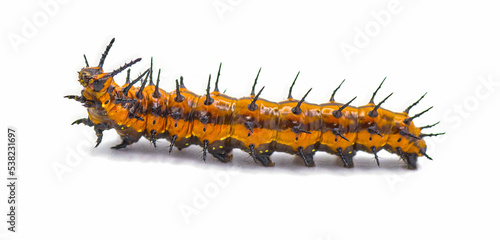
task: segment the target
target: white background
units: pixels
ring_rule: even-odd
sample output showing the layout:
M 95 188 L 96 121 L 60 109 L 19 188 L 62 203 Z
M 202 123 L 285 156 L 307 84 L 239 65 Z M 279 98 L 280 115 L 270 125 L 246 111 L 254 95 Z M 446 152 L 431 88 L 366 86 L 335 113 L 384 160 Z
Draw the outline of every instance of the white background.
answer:
M 500 164 L 496 151 L 499 141 L 500 42 L 498 4 L 494 1 L 349 1 L 255 1 L 220 0 L 194 1 L 124 1 L 109 3 L 98 1 L 41 1 L 4 1 L 0 7 L 1 37 L 1 57 L 2 151 L 0 205 L 0 238 L 11 239 L 377 239 L 433 239 L 454 238 L 497 239 L 500 212 L 498 190 Z M 384 77 L 388 78 L 375 101 L 395 92 L 383 107 L 400 112 L 426 92 L 430 92 L 412 112 L 416 113 L 430 106 L 436 107 L 415 121 L 419 126 L 441 121 L 440 126 L 427 132 L 447 132 L 446 136 L 427 139 L 433 162 L 420 157 L 418 171 L 407 170 L 395 154 L 380 153 L 381 167 L 377 167 L 372 155 L 360 153 L 355 158 L 355 169 L 343 169 L 337 158 L 323 153 L 316 154 L 316 168 L 306 168 L 299 158 L 284 154 L 274 154 L 275 168 L 259 167 L 245 154 L 236 149 L 233 162 L 223 165 L 210 156 L 205 163 L 201 160 L 201 149 L 195 146 L 168 155 L 166 140 L 161 140 L 155 150 L 146 139 L 119 151 L 109 149 L 120 141 L 115 131 L 106 131 L 100 147 L 93 149 L 95 137 L 91 128 L 69 125 L 73 120 L 87 116 L 78 102 L 63 99 L 64 95 L 80 93 L 81 89 L 77 81 L 77 73 L 84 65 L 82 54 L 86 53 L 91 65 L 96 65 L 104 48 L 113 36 L 117 39 L 104 65 L 107 72 L 138 56 L 146 59 L 132 68 L 133 77 L 147 68 L 150 56 L 155 58 L 155 69 L 162 67 L 161 88 L 174 90 L 174 80 L 182 74 L 189 89 L 202 95 L 209 73 L 216 74 L 219 62 L 223 63 L 220 87 L 233 97 L 248 96 L 257 70 L 262 67 L 258 87 L 267 86 L 261 97 L 275 101 L 285 100 L 289 86 L 297 71 L 302 71 L 293 93 L 297 99 L 310 87 L 314 88 L 306 100 L 317 103 L 325 102 L 342 79 L 347 79 L 336 100 L 345 102 L 356 96 L 355 105 L 367 104 L 372 92 Z M 12 234 L 6 231 L 6 134 L 8 125 L 18 130 L 18 233 Z M 348 45 L 358 50 L 348 56 L 341 50 Z M 125 73 L 115 78 L 123 84 Z

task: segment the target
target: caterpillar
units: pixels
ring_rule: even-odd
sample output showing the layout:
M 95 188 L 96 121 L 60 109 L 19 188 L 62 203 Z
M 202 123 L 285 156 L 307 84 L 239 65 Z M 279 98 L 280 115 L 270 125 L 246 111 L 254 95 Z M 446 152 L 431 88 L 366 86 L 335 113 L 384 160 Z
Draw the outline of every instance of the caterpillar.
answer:
M 385 79 L 380 84 L 373 93 L 369 103 L 360 107 L 350 106 L 356 97 L 344 104 L 335 101 L 335 95 L 345 80 L 334 90 L 328 102 L 321 104 L 308 103 L 305 100 L 311 89 L 300 99 L 292 98 L 292 90 L 300 72 L 298 73 L 289 89 L 288 99 L 277 103 L 259 98 L 264 86 L 256 94 L 256 87 L 260 69 L 252 86 L 250 96 L 239 98 L 233 98 L 220 92 L 218 86 L 221 64 L 215 81 L 214 91 L 210 91 L 211 74 L 209 76 L 206 94 L 199 96 L 185 88 L 183 77 L 176 81 L 176 89 L 170 93 L 159 87 L 161 69 L 154 84 L 152 66 L 133 80 L 130 79 L 130 67 L 140 61 L 140 57 L 110 72 L 104 72 L 103 64 L 115 40 L 114 37 L 104 51 L 96 67 L 90 67 L 84 54 L 85 66 L 78 73 L 78 81 L 84 87 L 80 95 L 69 95 L 64 97 L 81 102 L 87 109 L 88 117 L 76 120 L 71 124 L 83 124 L 94 128 L 97 139 L 95 148 L 101 143 L 104 130 L 115 129 L 123 142 L 111 148 L 120 149 L 136 142 L 144 136 L 156 147 L 157 140 L 163 138 L 170 141 L 169 154 L 175 146 L 180 150 L 191 145 L 198 145 L 203 148 L 202 157 L 205 162 L 208 153 L 223 163 L 232 160 L 232 149 L 237 148 L 250 154 L 254 161 L 264 166 L 275 166 L 270 157 L 273 152 L 283 152 L 301 157 L 305 165 L 309 167 L 315 166 L 313 156 L 318 151 L 323 151 L 337 156 L 345 168 L 354 167 L 353 158 L 358 150 L 374 154 L 377 165 L 380 166 L 378 152 L 384 150 L 398 155 L 409 169 L 416 169 L 418 157 L 424 156 L 432 160 L 426 153 L 427 146 L 423 138 L 445 134 L 443 133 L 424 134 L 420 130 L 433 127 L 438 123 L 417 128 L 412 121 L 429 111 L 432 107 L 412 116 L 409 115 L 410 110 L 420 102 L 426 93 L 401 113 L 387 110 L 380 106 L 392 95 L 392 93 L 376 104 L 374 100 Z M 114 77 L 127 69 L 126 83 L 121 86 L 114 81 Z M 138 82 L 142 84 L 138 87 L 133 86 Z

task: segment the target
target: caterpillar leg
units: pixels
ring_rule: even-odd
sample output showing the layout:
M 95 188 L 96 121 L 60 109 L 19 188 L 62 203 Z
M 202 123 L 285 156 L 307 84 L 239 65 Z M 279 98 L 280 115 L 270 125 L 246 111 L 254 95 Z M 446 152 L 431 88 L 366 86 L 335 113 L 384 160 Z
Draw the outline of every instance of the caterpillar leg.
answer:
M 337 148 L 337 154 L 341 159 L 345 168 L 350 168 L 354 167 L 353 160 L 354 153 L 353 155 L 351 150 L 351 154 L 349 153 L 345 153 L 345 151 L 343 152 L 342 148 Z
M 123 136 L 122 138 L 122 142 L 119 144 L 112 147 L 110 148 L 115 149 L 120 149 L 124 148 L 129 145 L 135 142 L 131 138 L 127 136 Z
M 79 102 L 84 103 L 87 99 L 84 98 L 86 97 L 74 95 L 68 95 L 63 97 L 66 98 L 74 100 Z
M 108 125 L 101 123 L 97 124 L 94 124 L 94 130 L 97 137 L 96 143 L 95 147 L 99 146 L 102 140 L 103 136 L 103 131 L 110 129 Z
M 232 151 L 226 152 L 228 151 L 223 151 L 215 152 L 209 151 L 212 155 L 214 157 L 220 161 L 226 163 L 231 161 L 233 157 Z
M 83 124 L 90 127 L 94 126 L 94 123 L 88 118 L 80 118 L 82 119 L 78 119 L 74 121 L 71 125 L 78 124 Z
M 96 143 L 95 147 L 99 146 L 102 140 L 103 136 L 103 131 L 105 131 L 99 128 L 95 127 L 94 126 L 94 130 L 97 137 Z
M 123 131 L 117 131 L 121 137 L 122 141 L 121 143 L 110 148 L 115 149 L 120 149 L 124 148 L 129 145 L 138 141 L 142 136 L 142 132 L 138 132 L 132 131 L 134 130 L 130 128 Z
M 400 147 L 396 147 L 395 149 L 397 154 L 402 158 L 406 165 L 408 169 L 415 169 L 417 168 L 417 164 L 416 166 L 418 155 L 415 153 L 409 153 L 403 152 L 401 148 Z
M 260 146 L 256 148 L 254 144 L 250 144 L 249 149 L 249 153 L 256 163 L 259 163 L 266 167 L 270 167 L 275 165 L 275 163 L 271 161 L 270 156 L 272 153 L 272 151 L 269 151 L 265 152 L 265 148 L 267 148 L 263 145 L 258 145 Z M 262 149 L 262 150 L 259 149 L 263 148 Z
M 215 141 L 209 144 L 207 148 L 208 148 L 208 152 L 214 157 L 220 161 L 225 163 L 231 161 L 233 157 L 232 150 L 233 148 L 229 146 L 229 145 L 226 140 L 221 140 L 223 141 Z
M 255 156 L 255 159 L 264 166 L 269 167 L 273 166 L 276 164 L 270 160 L 270 155 L 263 154 L 259 154 Z
M 313 154 L 314 155 L 311 151 L 310 153 L 305 152 L 303 148 L 302 147 L 298 147 L 299 154 L 302 158 L 304 162 L 305 166 L 310 167 L 314 167 L 315 165 L 313 158 Z
M 380 164 L 379 159 L 377 153 L 378 151 L 376 147 L 374 146 L 373 145 L 370 149 L 374 155 L 376 162 L 378 166 L 379 168 L 380 166 Z
M 71 125 L 78 124 L 83 124 L 90 127 L 94 127 L 94 130 L 97 137 L 96 143 L 95 147 L 99 146 L 102 140 L 103 136 L 103 131 L 110 129 L 108 126 L 108 125 L 100 123 L 101 124 L 95 124 L 88 118 L 82 118 L 74 121 Z

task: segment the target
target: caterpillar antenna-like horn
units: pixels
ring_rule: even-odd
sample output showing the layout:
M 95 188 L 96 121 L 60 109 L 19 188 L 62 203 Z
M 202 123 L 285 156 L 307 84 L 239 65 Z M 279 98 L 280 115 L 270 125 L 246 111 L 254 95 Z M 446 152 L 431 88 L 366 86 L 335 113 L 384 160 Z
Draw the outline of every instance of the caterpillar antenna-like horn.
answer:
M 184 84 L 184 81 L 183 76 L 180 76 L 180 87 L 182 88 L 186 88 Z
M 87 58 L 85 54 L 83 54 L 84 59 L 85 61 L 86 67 L 89 67 L 89 64 Z
M 255 89 L 257 82 L 258 79 L 261 71 L 261 69 L 260 67 L 256 77 L 254 81 L 254 83 L 252 87 L 252 89 L 250 95 L 250 96 L 254 96 L 255 94 Z
M 435 126 L 440 123 L 439 121 L 433 124 L 429 125 L 427 125 L 419 128 L 422 129 L 431 128 Z
M 292 107 L 292 111 L 295 115 L 299 115 L 298 114 L 302 113 L 302 111 L 300 107 L 301 105 L 305 100 L 305 99 L 310 92 L 311 92 L 312 88 L 311 87 L 308 91 L 303 97 L 297 104 L 293 109 Z
M 404 112 L 408 114 L 411 108 L 413 108 L 415 106 L 426 96 L 427 92 L 426 93 L 422 95 L 419 99 L 408 107 Z
M 425 110 L 420 113 L 417 114 L 411 117 L 405 119 L 404 122 L 405 124 L 409 124 L 412 120 L 419 117 L 434 107 L 432 106 Z
M 140 89 L 136 92 L 136 98 L 140 100 L 142 100 L 144 98 L 143 91 L 146 85 L 146 84 L 148 81 L 149 76 L 153 74 L 149 74 L 151 73 L 151 69 L 150 68 L 144 79 L 142 82 Z
M 131 70 L 130 67 L 127 71 L 126 82 L 126 84 L 129 84 L 130 82 L 130 74 Z
M 299 71 L 296 76 L 292 84 L 289 89 L 289 92 L 288 99 L 292 99 L 293 98 L 292 96 L 292 92 L 293 86 L 294 86 L 297 79 L 300 73 L 300 71 Z
M 147 69 L 144 73 L 141 74 L 138 78 L 134 80 L 128 85 L 123 89 L 123 93 L 126 97 L 127 96 L 129 91 L 133 85 L 141 80 L 144 75 L 148 74 L 150 70 L 151 69 Z
M 104 80 L 110 77 L 113 77 L 124 70 L 130 67 L 143 59 L 139 58 L 137 58 L 137 59 L 130 61 L 132 62 L 127 63 L 124 65 L 115 70 L 110 73 L 109 73 L 102 77 Z
M 252 102 L 248 105 L 248 109 L 251 111 L 255 111 L 258 107 L 256 103 L 256 102 L 258 99 L 260 95 L 265 87 L 266 86 L 263 86 L 256 96 L 253 98 Z
M 205 98 L 204 104 L 206 105 L 210 105 L 212 104 L 214 100 L 211 98 L 210 93 L 210 88 L 211 74 L 209 74 L 209 77 L 206 92 L 207 90 L 206 100 Z
M 332 112 L 332 113 L 335 118 L 339 118 L 342 117 L 343 113 L 342 115 L 342 110 L 344 109 L 358 97 L 356 95 L 355 97 L 345 104 L 338 109 Z
M 443 135 L 446 133 L 444 132 L 440 133 L 436 133 L 426 134 L 420 134 L 421 139 L 423 137 L 432 137 L 436 136 Z
M 380 107 L 387 99 L 393 95 L 393 93 L 392 93 L 389 95 L 378 104 L 374 107 L 374 109 L 369 112 L 368 115 L 373 118 L 377 117 L 378 116 L 378 112 L 377 111 L 379 107 L 380 109 Z
M 433 160 L 433 158 L 432 158 L 424 152 L 422 151 L 420 151 L 421 154 L 430 160 Z
M 109 51 L 113 44 L 115 40 L 115 38 L 113 38 L 107 46 L 105 50 L 102 55 L 98 65 L 99 68 L 102 68 L 105 60 L 109 52 Z
M 161 97 L 161 93 L 159 91 L 159 87 L 160 77 L 161 69 L 159 69 L 158 72 L 157 81 L 155 86 L 155 90 L 152 95 L 155 98 L 159 98 Z
M 173 99 L 177 102 L 182 102 L 184 100 L 184 96 L 182 94 L 181 95 L 179 82 L 176 78 L 176 97 Z M 181 78 L 182 80 L 182 77 Z
M 153 80 L 153 74 L 150 74 L 149 77 L 149 84 L 147 85 L 154 85 Z M 153 72 L 153 57 L 151 57 L 151 61 L 150 65 L 151 73 Z
M 336 101 L 334 99 L 334 97 L 335 95 L 337 91 L 338 91 L 345 81 L 345 78 L 333 92 L 329 101 L 332 102 Z
M 385 77 L 377 88 L 372 95 L 372 98 L 371 98 L 369 103 L 374 103 L 374 99 L 377 93 L 385 81 L 387 77 Z
M 221 62 L 219 66 L 217 77 L 216 79 L 214 91 L 219 92 L 219 90 L 218 86 L 220 74 L 222 62 Z

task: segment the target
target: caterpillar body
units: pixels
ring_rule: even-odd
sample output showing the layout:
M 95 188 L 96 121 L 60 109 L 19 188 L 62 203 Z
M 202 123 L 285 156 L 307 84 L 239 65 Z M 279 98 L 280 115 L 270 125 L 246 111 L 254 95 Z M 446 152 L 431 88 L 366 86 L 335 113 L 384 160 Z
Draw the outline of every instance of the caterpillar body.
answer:
M 175 146 L 180 150 L 191 145 L 200 145 L 203 149 L 203 161 L 209 153 L 222 162 L 232 161 L 232 149 L 238 148 L 250 154 L 254 161 L 265 166 L 273 166 L 270 156 L 274 152 L 284 152 L 300 156 L 308 167 L 314 166 L 313 155 L 319 150 L 338 156 L 345 167 L 353 167 L 353 157 L 358 150 L 375 154 L 376 163 L 380 166 L 377 152 L 383 149 L 399 155 L 409 169 L 415 169 L 418 156 L 424 156 L 431 159 L 426 153 L 426 144 L 423 137 L 440 135 L 444 133 L 424 134 L 420 131 L 438 124 L 419 127 L 414 126 L 413 120 L 432 108 L 410 117 L 409 112 L 426 94 L 401 113 L 393 112 L 380 107 L 392 94 L 375 105 L 374 99 L 385 79 L 375 91 L 368 105 L 357 107 L 349 105 L 355 98 L 345 104 L 334 101 L 335 94 L 343 82 L 334 90 L 329 102 L 317 105 L 304 101 L 310 90 L 300 100 L 292 97 L 292 90 L 299 73 L 291 85 L 287 100 L 277 103 L 258 98 L 264 87 L 256 94 L 255 90 L 260 70 L 252 87 L 250 96 L 241 98 L 232 98 L 220 92 L 218 88 L 220 65 L 214 90 L 210 92 L 210 76 L 206 94 L 200 96 L 186 89 L 182 76 L 176 83 L 176 89 L 170 93 L 159 88 L 160 70 L 155 85 L 151 67 L 134 80 L 130 81 L 130 68 L 127 72 L 126 82 L 122 87 L 114 81 L 114 76 L 141 60 L 136 59 L 111 72 L 103 72 L 103 63 L 114 41 L 113 38 L 102 55 L 97 67 L 90 67 L 84 55 L 87 66 L 79 71 L 78 80 L 84 88 L 80 96 L 70 95 L 64 97 L 80 101 L 87 109 L 89 117 L 76 120 L 73 124 L 84 124 L 94 128 L 97 138 L 96 148 L 100 143 L 105 130 L 115 129 L 123 141 L 112 148 L 119 149 L 136 142 L 144 136 L 155 146 L 158 139 L 164 138 L 170 141 L 169 154 Z M 133 87 L 137 82 L 141 82 L 141 87 Z

